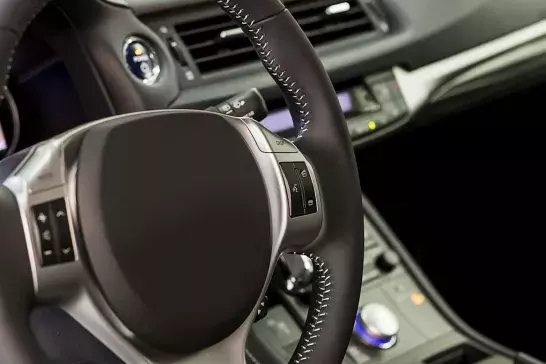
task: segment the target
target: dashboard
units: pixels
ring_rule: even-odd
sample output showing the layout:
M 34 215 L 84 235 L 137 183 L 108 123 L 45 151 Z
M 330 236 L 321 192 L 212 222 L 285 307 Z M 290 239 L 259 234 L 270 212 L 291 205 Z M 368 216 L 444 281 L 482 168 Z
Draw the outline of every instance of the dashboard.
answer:
M 165 108 L 205 108 L 256 86 L 264 96 L 271 112 L 264 125 L 288 138 L 294 135 L 294 129 L 278 89 L 256 58 L 250 44 L 235 25 L 211 0 L 90 0 L 76 6 L 67 0 L 60 0 L 49 6 L 39 15 L 25 35 L 17 50 L 9 84 L 18 116 L 14 121 L 10 112 L 0 115 L 0 154 L 19 150 L 85 122 L 122 113 Z M 472 95 L 500 92 L 514 85 L 540 81 L 545 73 L 546 3 L 536 0 L 511 1 L 503 0 L 312 0 L 285 0 L 285 5 L 294 15 L 316 48 L 337 90 L 355 146 L 379 138 L 418 118 L 423 109 L 443 105 L 466 105 Z

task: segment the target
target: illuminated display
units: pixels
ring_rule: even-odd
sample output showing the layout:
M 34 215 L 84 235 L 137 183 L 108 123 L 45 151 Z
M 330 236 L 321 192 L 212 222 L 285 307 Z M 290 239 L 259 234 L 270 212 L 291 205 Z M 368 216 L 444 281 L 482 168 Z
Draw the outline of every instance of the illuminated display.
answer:
M 294 128 L 294 126 L 290 113 L 288 109 L 282 109 L 282 110 L 271 112 L 267 118 L 262 121 L 262 124 L 267 127 L 271 131 L 277 133 L 289 130 Z M 343 92 L 338 94 L 338 98 L 342 109 L 344 113 L 349 113 L 347 112 L 353 111 L 353 103 L 349 92 Z

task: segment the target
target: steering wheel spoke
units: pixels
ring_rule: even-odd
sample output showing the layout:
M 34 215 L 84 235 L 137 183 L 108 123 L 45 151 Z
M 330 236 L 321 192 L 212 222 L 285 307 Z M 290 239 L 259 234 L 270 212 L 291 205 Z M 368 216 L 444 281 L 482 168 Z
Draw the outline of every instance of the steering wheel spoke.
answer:
M 62 142 L 55 139 L 35 147 L 13 175 L 4 182 L 4 186 L 10 189 L 17 201 L 24 233 L 32 275 L 34 290 L 37 300 L 43 302 L 53 302 L 72 293 L 79 286 L 82 270 L 79 257 L 79 250 L 76 241 L 74 227 L 74 220 L 70 210 L 69 197 L 69 191 L 65 182 L 65 169 Z
M 110 309 L 99 292 L 95 291 L 97 287 L 87 286 L 70 299 L 63 302 L 60 306 L 87 330 L 124 362 L 129 363 L 172 364 L 199 364 L 212 363 L 245 364 L 245 350 L 246 340 L 258 306 L 239 328 L 226 338 L 219 342 L 194 354 L 188 355 L 180 355 L 160 352 L 151 348 L 138 340 L 132 332 L 124 326 Z

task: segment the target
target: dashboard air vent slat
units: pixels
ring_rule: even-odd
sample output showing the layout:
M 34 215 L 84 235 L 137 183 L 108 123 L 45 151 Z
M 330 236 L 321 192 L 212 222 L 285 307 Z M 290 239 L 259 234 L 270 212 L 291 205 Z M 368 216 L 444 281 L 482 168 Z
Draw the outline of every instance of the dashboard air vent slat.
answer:
M 223 69 L 230 68 L 257 60 L 251 45 L 234 22 L 226 15 L 222 13 L 209 13 L 196 13 L 192 21 L 177 24 L 176 29 L 180 37 L 192 55 L 201 72 L 206 73 Z M 285 3 L 309 38 L 315 46 L 363 33 L 374 31 L 373 24 L 357 0 L 286 0 Z

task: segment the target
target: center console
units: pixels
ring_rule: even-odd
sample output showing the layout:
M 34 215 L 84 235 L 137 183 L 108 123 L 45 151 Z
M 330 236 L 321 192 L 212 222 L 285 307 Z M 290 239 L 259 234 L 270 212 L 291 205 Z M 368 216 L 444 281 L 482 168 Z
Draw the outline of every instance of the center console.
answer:
M 355 314 L 355 323 L 353 337 L 348 347 L 343 364 L 408 364 L 412 363 L 435 364 L 506 364 L 514 362 L 506 357 L 496 355 L 493 351 L 460 333 L 451 325 L 435 307 L 432 297 L 428 296 L 411 276 L 400 256 L 386 241 L 371 220 L 364 217 L 365 241 L 364 267 L 359 309 Z M 290 258 L 291 262 L 280 262 L 287 268 L 282 275 L 279 294 L 281 303 L 272 307 L 266 317 L 254 325 L 248 347 L 248 363 L 287 363 L 297 345 L 308 310 L 309 284 L 312 273 L 312 265 L 306 263 L 304 257 L 298 267 L 296 256 Z

